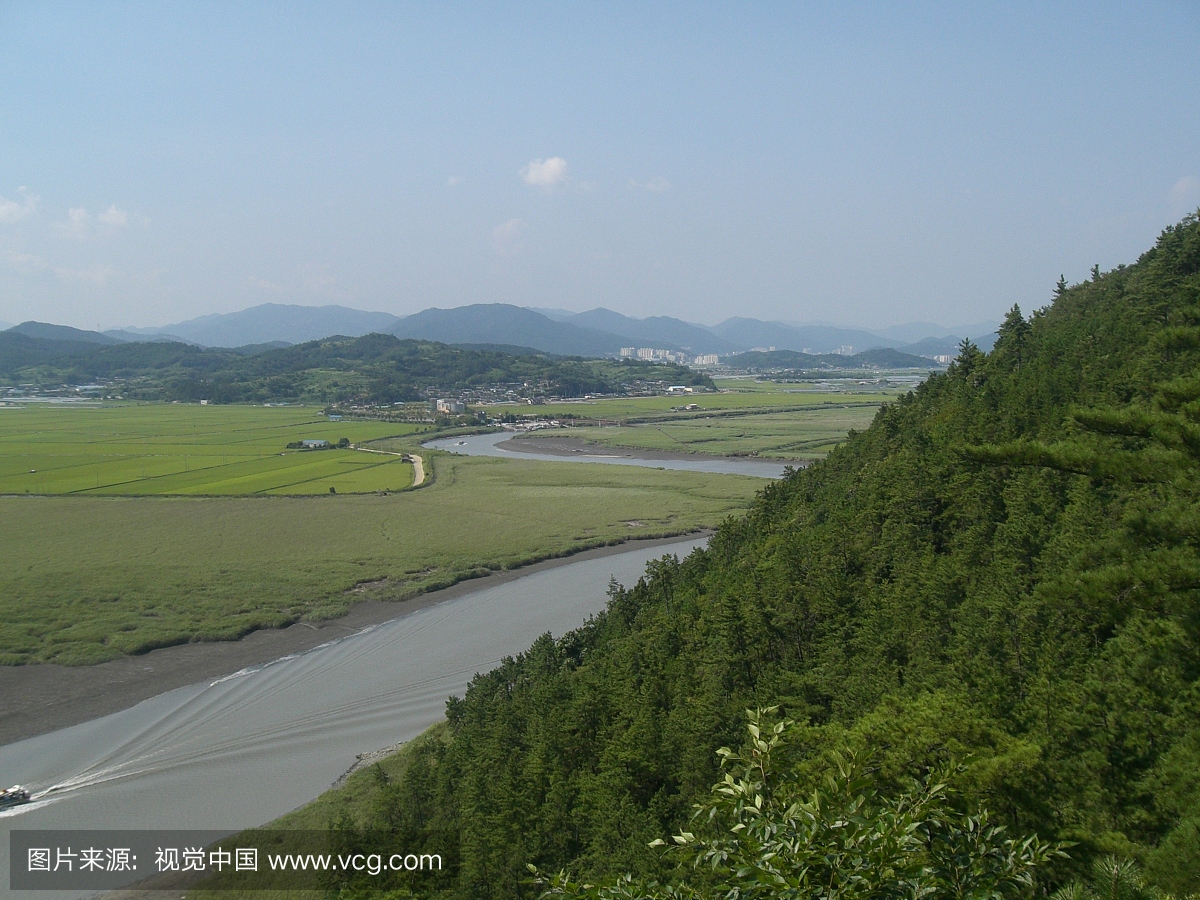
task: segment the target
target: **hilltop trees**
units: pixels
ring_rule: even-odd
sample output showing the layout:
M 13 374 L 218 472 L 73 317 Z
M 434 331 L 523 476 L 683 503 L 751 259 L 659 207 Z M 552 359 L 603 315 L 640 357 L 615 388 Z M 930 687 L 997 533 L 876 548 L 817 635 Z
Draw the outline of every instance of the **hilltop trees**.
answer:
M 963 769 L 950 763 L 926 772 L 891 794 L 880 789 L 877 770 L 859 756 L 832 754 L 825 778 L 813 789 L 802 787 L 793 773 L 778 768 L 775 756 L 785 750 L 790 721 L 775 721 L 772 709 L 747 711 L 749 740 L 740 754 L 724 747 L 718 750 L 725 776 L 713 787 L 709 801 L 696 806 L 689 829 L 674 836 L 675 848 L 691 856 L 691 871 L 681 870 L 665 885 L 625 875 L 601 885 L 571 882 L 564 871 L 548 879 L 529 866 L 548 896 L 602 900 L 688 898 L 844 900 L 923 897 L 1000 898 L 1025 895 L 1034 885 L 1034 872 L 1053 859 L 1067 857 L 1062 846 L 1041 842 L 1036 836 L 1012 837 L 983 809 L 971 812 L 956 808 L 948 781 Z
M 606 613 L 558 641 L 542 637 L 528 652 L 479 677 L 447 708 L 451 740 L 431 750 L 411 791 L 429 802 L 404 812 L 414 826 L 447 828 L 457 836 L 460 860 L 451 894 L 457 897 L 536 897 L 525 865 L 601 884 L 629 872 L 635 884 L 691 883 L 691 865 L 647 846 L 658 837 L 683 833 L 694 804 L 709 804 L 718 748 L 736 745 L 743 709 L 777 705 L 797 726 L 784 764 L 797 796 L 811 796 L 836 769 L 835 752 L 873 759 L 871 815 L 883 814 L 911 783 L 953 758 L 972 760 L 951 782 L 955 816 L 990 810 L 987 826 L 1004 825 L 1008 836 L 1074 844 L 1069 857 L 1046 860 L 1043 884 L 1067 884 L 1104 856 L 1139 860 L 1148 887 L 1184 893 L 1200 890 L 1200 564 L 1197 460 L 1200 438 L 1200 222 L 1194 216 L 1167 231 L 1137 263 L 1061 291 L 1053 304 L 1027 319 L 1013 308 L 992 354 L 965 342 L 954 365 L 880 412 L 871 426 L 817 464 L 766 487 L 746 517 L 725 523 L 706 549 L 613 593 Z

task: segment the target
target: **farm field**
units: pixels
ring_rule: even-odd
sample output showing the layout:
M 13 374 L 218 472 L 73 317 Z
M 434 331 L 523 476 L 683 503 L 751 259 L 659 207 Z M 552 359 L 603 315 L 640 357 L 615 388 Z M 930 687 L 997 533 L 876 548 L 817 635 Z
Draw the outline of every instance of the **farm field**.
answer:
M 541 415 L 573 416 L 603 427 L 581 429 L 573 434 L 591 443 L 638 450 L 675 451 L 716 455 L 752 455 L 768 458 L 810 460 L 820 458 L 845 439 L 849 431 L 867 428 L 881 405 L 898 397 L 917 383 L 915 379 L 898 385 L 846 379 L 831 382 L 781 383 L 744 378 L 716 379 L 719 394 L 680 394 L 666 397 L 609 399 L 563 404 L 549 404 L 537 408 Z M 563 432 L 534 432 L 531 437 L 554 438 Z
M 0 573 L 0 664 L 41 661 L 82 665 L 180 642 L 234 639 L 257 628 L 281 626 L 303 618 L 332 618 L 360 599 L 400 599 L 479 574 L 639 536 L 667 536 L 712 526 L 746 508 L 763 481 L 756 478 L 646 469 L 429 454 L 434 481 L 418 490 L 386 495 L 206 497 L 0 496 L 0 540 L 6 563 Z
M 719 390 L 741 393 L 779 393 L 793 395 L 797 393 L 856 394 L 876 392 L 891 395 L 913 389 L 928 376 L 907 374 L 895 375 L 882 374 L 868 378 L 832 377 L 823 380 L 777 381 L 754 376 L 735 376 L 714 378 L 714 383 Z
M 571 434 L 589 442 L 614 447 L 661 451 L 676 451 L 728 456 L 751 455 L 766 458 L 810 460 L 820 458 L 846 439 L 849 430 L 863 430 L 868 427 L 879 409 L 879 403 L 824 405 L 782 413 L 731 415 L 678 419 L 631 425 L 573 429 Z M 559 437 L 564 433 L 558 429 L 531 433 L 533 439 Z
M 293 451 L 286 444 L 308 438 L 349 441 L 395 452 L 416 450 L 424 428 L 392 422 L 330 422 L 311 408 L 130 404 L 87 408 L 38 407 L 0 409 L 0 498 L 0 536 L 8 564 L 0 576 L 0 663 L 88 663 L 183 641 L 233 639 L 257 628 L 340 615 L 356 600 L 371 597 L 398 599 L 486 572 L 637 536 L 666 536 L 713 525 L 745 508 L 763 482 L 752 478 L 635 468 L 462 457 L 421 450 L 432 482 L 419 490 L 389 494 L 412 484 L 412 466 L 396 457 L 350 450 Z M 619 446 L 799 458 L 817 457 L 872 418 L 878 406 L 897 392 L 789 393 L 790 385 L 749 382 L 754 387 L 718 394 L 603 401 L 595 406 L 653 420 L 648 424 L 578 429 L 579 436 Z M 669 409 L 692 401 L 719 401 L 720 409 L 683 414 Z
M 191 404 L 141 404 L 92 407 L 34 406 L 0 409 L 0 494 L 193 495 L 313 494 L 334 491 L 348 493 L 403 489 L 412 484 L 413 467 L 399 458 L 344 450 L 299 451 L 287 449 L 287 444 L 305 439 L 325 439 L 334 444 L 343 437 L 354 443 L 415 432 L 416 426 L 378 422 L 330 422 L 313 407 L 202 406 Z
M 836 406 L 858 405 L 874 408 L 899 396 L 908 388 L 870 382 L 865 384 L 849 379 L 831 383 L 780 383 L 731 378 L 715 380 L 720 393 L 680 393 L 663 396 L 595 399 L 542 404 L 535 407 L 500 404 L 483 407 L 495 416 L 510 410 L 519 414 L 533 412 L 543 416 L 573 417 L 611 424 L 723 414 L 779 412 Z M 684 407 L 692 404 L 698 408 L 690 411 Z

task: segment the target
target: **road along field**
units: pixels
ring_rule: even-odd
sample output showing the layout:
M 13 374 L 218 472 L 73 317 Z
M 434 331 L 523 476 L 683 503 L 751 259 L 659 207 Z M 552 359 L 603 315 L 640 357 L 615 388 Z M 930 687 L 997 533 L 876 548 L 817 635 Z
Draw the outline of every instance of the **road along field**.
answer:
M 288 449 L 287 445 L 309 439 L 324 440 L 335 446 L 342 437 L 353 443 L 417 432 L 417 426 L 385 422 L 329 421 L 317 409 L 300 407 L 202 406 L 194 404 L 143 404 L 90 407 L 36 406 L 0 408 L 0 494 L 185 495 L 324 494 L 400 490 L 413 484 L 413 466 L 399 457 L 335 449 L 308 451 Z
M 186 641 L 234 639 L 257 628 L 338 616 L 359 599 L 399 599 L 483 573 L 630 538 L 678 534 L 712 526 L 745 508 L 763 481 L 754 478 L 630 468 L 464 457 L 430 453 L 424 462 L 433 468 L 432 481 L 418 490 L 386 495 L 287 497 L 0 497 L 0 542 L 6 561 L 0 572 L 0 663 L 15 664 L 37 661 L 84 664 Z

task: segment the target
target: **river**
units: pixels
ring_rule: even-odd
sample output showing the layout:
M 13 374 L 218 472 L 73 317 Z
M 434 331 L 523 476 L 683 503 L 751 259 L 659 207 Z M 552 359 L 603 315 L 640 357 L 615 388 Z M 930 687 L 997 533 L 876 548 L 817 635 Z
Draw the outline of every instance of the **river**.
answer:
M 497 446 L 514 437 L 512 432 L 501 432 L 440 439 L 427 442 L 425 446 L 465 455 L 503 457 L 514 459 L 532 459 L 548 461 L 626 465 L 717 474 L 732 474 L 768 478 L 782 478 L 787 464 L 756 459 L 696 455 L 678 459 L 658 459 L 621 455 L 616 450 L 608 451 L 604 448 L 598 448 L 593 452 L 559 455 Z M 632 450 L 624 450 L 620 453 L 637 453 Z
M 310 800 L 354 764 L 356 754 L 410 739 L 443 717 L 447 696 L 462 694 L 471 677 L 526 649 L 541 633 L 563 634 L 604 608 L 610 575 L 628 586 L 637 580 L 649 560 L 670 552 L 683 557 L 705 542 L 694 538 L 670 544 L 635 548 L 610 556 L 577 561 L 468 593 L 294 656 L 154 697 L 124 711 L 0 748 L 0 780 L 29 787 L 35 802 L 0 813 L 0 854 L 5 858 L 0 891 L 8 896 L 8 834 L 11 829 L 209 829 L 227 832 L 260 825 Z

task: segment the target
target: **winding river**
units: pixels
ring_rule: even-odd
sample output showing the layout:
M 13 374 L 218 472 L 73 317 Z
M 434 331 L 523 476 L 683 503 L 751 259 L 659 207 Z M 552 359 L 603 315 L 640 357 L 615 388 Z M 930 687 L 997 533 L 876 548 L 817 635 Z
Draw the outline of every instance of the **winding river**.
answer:
M 356 754 L 410 739 L 442 717 L 447 696 L 462 693 L 472 676 L 527 648 L 541 633 L 563 634 L 604 608 L 609 577 L 630 585 L 643 573 L 647 561 L 669 552 L 683 557 L 705 542 L 695 538 L 664 545 L 636 547 L 607 557 L 580 560 L 456 597 L 294 656 L 154 697 L 126 710 L 65 729 L 0 747 L 0 778 L 28 786 L 35 799 L 31 804 L 0 812 L 1 893 L 8 894 L 8 832 L 12 829 L 109 828 L 234 830 L 262 824 L 310 800 L 354 764 Z
M 501 457 L 550 461 L 624 465 L 719 474 L 733 474 L 767 478 L 781 478 L 787 464 L 757 459 L 722 457 L 706 457 L 698 454 L 693 457 L 674 459 L 641 458 L 635 455 L 619 455 L 618 451 L 598 447 L 593 451 L 558 455 L 500 445 L 514 437 L 512 432 L 501 432 L 440 439 L 427 442 L 425 446 L 465 455 Z M 620 451 L 620 453 L 634 453 L 637 451 Z

